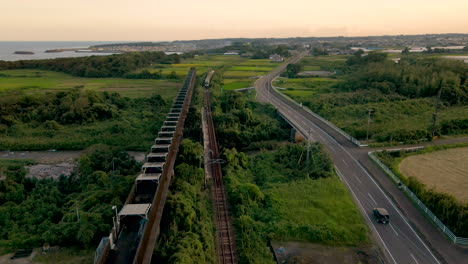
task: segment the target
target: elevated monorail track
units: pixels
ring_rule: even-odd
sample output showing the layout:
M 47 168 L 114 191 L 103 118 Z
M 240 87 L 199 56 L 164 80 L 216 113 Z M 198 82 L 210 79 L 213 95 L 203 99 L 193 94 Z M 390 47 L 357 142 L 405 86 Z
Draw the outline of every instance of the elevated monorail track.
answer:
M 103 264 L 108 263 L 116 264 L 131 263 L 135 264 L 150 263 L 154 247 L 160 232 L 160 223 L 170 183 L 174 173 L 173 169 L 183 132 L 185 119 L 191 102 L 196 75 L 196 71 L 193 67 L 189 72 L 154 142 L 139 175 L 136 179 L 124 205 L 114 220 L 114 226 L 109 236 L 102 240 L 95 257 L 95 263 Z

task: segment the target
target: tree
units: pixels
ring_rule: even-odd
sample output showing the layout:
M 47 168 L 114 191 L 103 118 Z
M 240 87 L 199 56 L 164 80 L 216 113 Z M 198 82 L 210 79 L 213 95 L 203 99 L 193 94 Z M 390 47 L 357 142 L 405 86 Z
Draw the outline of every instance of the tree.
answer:
M 410 51 L 408 47 L 405 47 L 402 52 L 403 55 L 407 55 L 410 54 Z

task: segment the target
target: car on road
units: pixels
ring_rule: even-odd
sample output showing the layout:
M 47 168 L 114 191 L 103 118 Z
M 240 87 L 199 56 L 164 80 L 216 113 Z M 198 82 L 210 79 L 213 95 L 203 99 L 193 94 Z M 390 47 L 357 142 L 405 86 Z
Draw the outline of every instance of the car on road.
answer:
M 388 224 L 390 219 L 387 210 L 383 208 L 374 208 L 373 211 L 373 213 L 378 223 Z

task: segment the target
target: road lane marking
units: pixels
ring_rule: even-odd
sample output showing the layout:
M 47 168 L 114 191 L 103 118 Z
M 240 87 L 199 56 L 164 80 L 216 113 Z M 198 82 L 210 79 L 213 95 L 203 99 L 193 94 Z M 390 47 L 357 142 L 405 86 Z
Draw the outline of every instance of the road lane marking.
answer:
M 410 254 L 413 259 L 414 260 L 416 264 L 420 264 L 419 263 L 413 254 L 412 253 Z
M 401 212 L 399 211 L 395 205 L 376 182 L 357 160 L 336 140 L 324 130 L 306 117 L 300 114 L 303 118 L 310 121 L 315 127 L 319 129 L 330 138 L 332 142 L 334 142 L 346 152 L 351 158 L 366 174 L 381 192 L 382 194 L 403 220 L 419 241 L 429 253 L 435 261 L 435 262 L 441 264 L 438 260 L 416 232 L 407 221 L 403 216 Z M 374 225 L 370 220 L 367 214 L 365 214 L 367 218 L 370 222 L 376 233 L 384 245 L 384 246 L 390 255 L 394 263 L 396 263 L 388 248 L 383 241 Z M 342 177 L 350 190 L 353 194 L 364 212 L 364 208 L 345 179 Z M 280 100 L 277 103 L 286 107 L 286 109 L 291 109 L 295 111 L 292 107 L 285 103 Z M 318 135 L 319 137 L 326 142 L 319 133 Z M 272 96 L 276 99 L 276 95 Z
M 440 264 L 438 260 L 416 232 L 411 226 L 394 204 L 390 199 L 384 192 L 382 189 L 373 178 L 355 158 L 340 144 L 332 137 L 321 128 L 314 123 L 312 122 L 313 125 L 319 129 L 325 134 L 348 154 L 351 158 L 364 172 L 381 192 L 382 194 L 407 225 L 420 242 L 424 247 L 430 254 L 435 261 Z
M 342 158 L 343 163 L 348 167 L 349 167 L 348 163 L 343 159 Z
M 368 191 L 368 195 L 374 203 L 376 206 L 377 204 L 377 203 L 370 193 Z
M 440 264 L 440 263 L 437 259 L 432 252 L 422 240 L 420 237 L 403 216 L 402 214 L 396 207 L 390 199 L 384 192 L 372 177 L 354 157 L 336 140 L 324 130 L 312 121 L 311 123 L 312 125 L 320 130 L 331 139 L 332 142 L 334 142 L 347 153 L 350 158 L 359 166 L 381 192 L 382 194 L 399 215 L 416 237 L 423 246 L 429 253 L 435 261 L 435 262 Z M 284 104 L 285 106 L 291 109 L 292 109 L 290 106 L 285 103 Z M 318 136 L 323 139 L 320 133 L 319 132 Z M 304 118 L 308 120 L 306 117 L 302 116 Z
M 361 181 L 359 176 L 357 174 L 353 174 L 359 182 L 360 183 L 362 183 L 362 181 Z
M 377 230 L 374 223 L 373 222 L 369 217 L 360 201 L 355 193 L 347 181 L 337 167 L 335 166 L 337 173 L 341 180 L 343 180 L 348 187 L 356 201 L 357 201 L 363 213 L 373 228 L 375 232 L 379 238 L 383 245 L 386 250 L 395 264 L 397 264 L 397 263 L 387 246 Z
M 391 223 L 389 224 L 390 226 L 397 236 L 399 236 L 398 232 L 396 230 Z
M 301 121 L 303 125 L 307 126 L 307 123 L 302 120 L 303 121 Z

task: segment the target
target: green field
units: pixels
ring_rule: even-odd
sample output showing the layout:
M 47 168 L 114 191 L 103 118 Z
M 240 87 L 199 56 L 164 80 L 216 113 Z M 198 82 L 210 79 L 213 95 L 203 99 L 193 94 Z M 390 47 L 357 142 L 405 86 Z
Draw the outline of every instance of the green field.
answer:
M 212 68 L 217 69 L 221 69 L 230 67 L 248 60 L 239 56 L 210 55 L 204 55 L 202 56 L 197 56 L 193 58 L 187 59 L 182 60 L 182 63 L 176 64 L 157 64 L 150 67 L 138 71 L 147 70 L 151 72 L 155 72 L 162 71 L 163 76 L 166 76 L 170 74 L 174 71 L 179 78 L 183 78 L 191 67 L 196 67 L 198 75 L 202 74 Z
M 348 56 L 344 55 L 332 55 L 330 56 L 307 56 L 303 58 L 300 62 L 304 67 L 304 71 L 315 71 L 319 70 L 332 71 L 336 69 L 337 67 L 342 65 L 346 60 Z
M 342 183 L 337 177 L 323 179 L 294 181 L 287 183 L 275 184 L 270 188 L 264 190 L 265 194 L 270 197 L 273 211 L 272 215 L 277 215 L 278 219 L 271 228 L 275 235 L 275 239 L 283 241 L 295 241 L 299 240 L 306 241 L 319 241 L 334 245 L 342 244 L 353 245 L 358 245 L 363 242 L 367 241 L 367 229 L 359 212 L 352 200 L 351 196 Z M 313 231 L 315 228 L 319 230 L 328 230 L 325 232 L 321 232 Z M 307 232 L 305 227 L 310 228 Z
M 274 68 L 270 67 L 265 67 L 247 66 L 236 66 L 231 68 L 230 67 L 230 71 L 246 71 L 263 72 L 267 72 L 272 70 Z
M 75 87 L 82 87 L 87 90 L 92 90 L 113 92 L 117 92 L 124 96 L 133 98 L 150 96 L 154 94 L 158 94 L 167 99 L 173 98 L 176 94 L 181 85 L 181 80 L 162 80 L 140 79 L 104 78 L 87 78 L 75 77 L 68 74 L 58 72 L 39 70 L 7 70 L 5 71 L 0 71 L 0 92 L 9 92 L 20 91 L 28 93 L 34 93 L 52 91 L 68 90 Z
M 235 90 L 235 89 L 251 87 L 253 84 L 254 80 L 250 79 L 224 79 L 224 83 L 223 88 L 225 90 Z
M 331 87 L 339 81 L 331 78 L 295 78 L 293 79 L 279 78 L 274 82 L 274 86 L 284 88 L 287 90 L 282 90 L 280 91 L 289 96 L 293 96 L 295 98 L 299 101 L 312 96 L 315 94 L 329 91 L 330 87 Z

